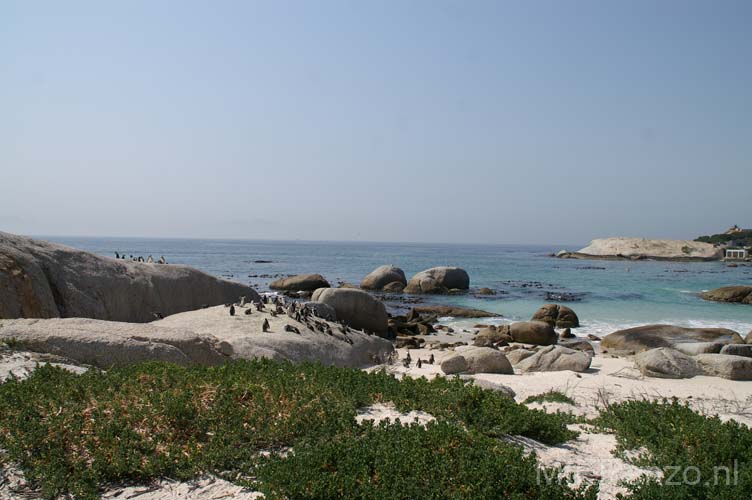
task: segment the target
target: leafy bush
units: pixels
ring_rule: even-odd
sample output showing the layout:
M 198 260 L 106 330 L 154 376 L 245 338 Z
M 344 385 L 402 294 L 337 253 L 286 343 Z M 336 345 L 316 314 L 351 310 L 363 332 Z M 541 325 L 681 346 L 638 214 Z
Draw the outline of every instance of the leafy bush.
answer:
M 69 492 L 80 498 L 96 498 L 99 487 L 108 482 L 124 480 L 145 481 L 159 477 L 186 479 L 202 472 L 226 473 L 227 478 L 253 475 L 262 451 L 272 451 L 293 447 L 302 450 L 361 432 L 355 420 L 357 409 L 378 402 L 393 402 L 400 411 L 422 410 L 469 432 L 491 438 L 510 434 L 530 437 L 548 444 L 561 443 L 577 435 L 565 427 L 569 418 L 526 408 L 494 392 L 466 386 L 460 379 L 397 379 L 385 373 L 367 373 L 359 370 L 262 360 L 236 362 L 217 367 L 184 367 L 161 363 L 149 363 L 102 372 L 94 370 L 78 375 L 45 364 L 24 380 L 11 379 L 0 385 L 0 448 L 7 450 L 8 459 L 20 465 L 29 480 L 39 485 L 47 498 Z
M 542 403 L 546 402 L 561 403 L 575 405 L 575 401 L 571 398 L 565 394 L 560 391 L 550 390 L 549 391 L 536 395 L 531 396 L 527 398 L 524 402 L 525 404 L 532 403 Z
M 628 450 L 645 450 L 633 462 L 639 465 L 660 467 L 664 476 L 660 479 L 644 477 L 630 484 L 631 498 L 640 499 L 683 499 L 687 498 L 700 499 L 711 498 L 715 500 L 748 498 L 752 489 L 752 429 L 733 421 L 723 422 L 718 417 L 707 417 L 694 412 L 685 404 L 674 400 L 661 402 L 633 401 L 614 404 L 602 412 L 597 422 L 601 427 L 616 432 L 618 445 L 617 451 L 622 454 Z
M 596 499 L 598 487 L 583 485 L 574 491 L 568 487 L 569 479 L 552 470 L 540 472 L 533 456 L 524 454 L 521 448 L 472 432 L 467 432 L 448 422 L 431 422 L 425 428 L 417 424 L 405 426 L 383 422 L 378 426 L 367 425 L 360 433 L 342 435 L 331 441 L 297 448 L 291 454 L 271 456 L 259 468 L 257 485 L 271 499 L 348 499 L 371 500 L 454 499 L 482 500 L 489 499 Z

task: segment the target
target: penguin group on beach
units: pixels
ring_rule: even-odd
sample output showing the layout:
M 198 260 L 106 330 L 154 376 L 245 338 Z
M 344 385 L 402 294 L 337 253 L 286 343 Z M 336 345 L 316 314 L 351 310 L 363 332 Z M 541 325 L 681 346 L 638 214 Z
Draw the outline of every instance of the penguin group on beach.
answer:
M 246 296 L 239 296 L 237 302 L 224 304 L 229 310 L 230 317 L 235 315 L 239 308 L 243 310 L 244 315 L 252 315 L 255 309 L 260 313 L 268 312 L 269 316 L 276 317 L 287 315 L 290 319 L 303 324 L 309 332 L 318 333 L 330 336 L 352 345 L 354 343 L 349 334 L 357 331 L 351 329 L 344 321 L 340 320 L 333 324 L 323 317 L 311 306 L 294 301 L 286 302 L 284 298 L 277 296 L 262 295 L 258 300 L 248 301 Z M 284 325 L 283 331 L 300 335 L 302 331 L 297 327 L 289 323 Z M 264 318 L 262 324 L 262 333 L 271 333 L 271 325 L 268 318 Z M 367 335 L 373 335 L 371 331 L 362 331 Z M 338 333 L 335 334 L 335 327 Z M 265 305 L 269 306 L 268 310 Z
M 154 258 L 151 254 L 145 259 L 141 256 L 134 257 L 132 254 L 128 256 L 128 259 L 126 259 L 126 254 L 115 251 L 115 258 L 118 260 L 130 260 L 134 262 L 147 263 L 151 264 L 155 263 Z M 159 264 L 168 264 L 164 256 L 161 256 L 159 260 L 156 263 Z

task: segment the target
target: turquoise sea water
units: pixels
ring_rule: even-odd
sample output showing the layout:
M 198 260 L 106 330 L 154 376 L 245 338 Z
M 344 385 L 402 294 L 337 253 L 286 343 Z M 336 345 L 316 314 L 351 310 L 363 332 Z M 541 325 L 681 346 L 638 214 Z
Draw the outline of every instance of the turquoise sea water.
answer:
M 576 333 L 606 334 L 620 328 L 649 323 L 662 322 L 690 326 L 710 326 L 731 328 L 744 334 L 752 328 L 752 306 L 707 302 L 696 296 L 701 291 L 725 285 L 742 284 L 752 285 L 752 267 L 730 268 L 719 262 L 696 263 L 563 260 L 550 257 L 550 253 L 560 250 L 561 246 L 477 245 L 263 241 L 114 238 L 42 237 L 48 240 L 109 256 L 117 252 L 158 258 L 163 254 L 169 262 L 190 265 L 215 275 L 254 285 L 264 291 L 271 279 L 248 276 L 308 273 L 321 273 L 335 286 L 338 280 L 358 284 L 362 277 L 379 265 L 391 263 L 402 268 L 408 277 L 421 270 L 438 265 L 455 265 L 465 268 L 471 277 L 471 288 L 489 287 L 499 291 L 498 295 L 485 298 L 472 296 L 431 297 L 426 300 L 476 307 L 504 315 L 495 322 L 528 319 L 541 304 L 555 300 L 547 300 L 547 294 L 564 295 L 576 301 L 564 302 L 577 312 L 584 326 Z M 272 262 L 256 264 L 257 259 Z

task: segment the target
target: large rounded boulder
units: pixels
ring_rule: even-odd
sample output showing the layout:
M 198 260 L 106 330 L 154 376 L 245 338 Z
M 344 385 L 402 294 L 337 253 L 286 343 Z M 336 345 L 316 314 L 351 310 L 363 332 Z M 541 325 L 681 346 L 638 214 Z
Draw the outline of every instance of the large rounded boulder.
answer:
M 382 290 L 388 285 L 390 285 L 390 291 L 396 290 L 397 286 L 392 283 L 400 283 L 404 287 L 407 283 L 404 271 L 396 266 L 390 265 L 382 265 L 367 275 L 360 283 L 361 288 L 368 290 Z
M 706 300 L 724 302 L 752 304 L 752 286 L 727 286 L 708 291 L 701 294 L 701 297 Z
M 524 372 L 549 371 L 563 371 L 568 370 L 576 372 L 585 372 L 590 366 L 592 358 L 589 354 L 583 351 L 571 349 L 556 345 L 551 345 L 536 350 L 534 354 L 527 356 L 516 364 L 515 368 Z
M 238 301 L 244 295 L 247 301 L 259 300 L 258 294 L 248 286 L 216 278 L 191 267 L 121 260 L 97 255 L 65 246 L 0 232 L 0 319 L 74 317 L 138 323 L 150 322 L 160 315 L 164 316 L 209 306 Z
M 551 345 L 557 343 L 558 337 L 554 329 L 550 324 L 540 321 L 530 321 L 528 322 L 520 322 L 514 323 L 509 326 L 509 332 L 514 342 L 538 345 Z
M 649 377 L 679 379 L 684 378 L 690 378 L 702 373 L 696 361 L 691 357 L 677 350 L 669 348 L 662 347 L 641 352 L 635 356 L 635 364 L 642 374 Z
M 276 280 L 270 283 L 269 287 L 274 290 L 293 291 L 304 291 L 311 292 L 320 288 L 329 288 L 330 284 L 324 277 L 319 274 L 302 274 Z
M 338 319 L 344 321 L 353 328 L 371 331 L 381 336 L 386 336 L 388 327 L 388 316 L 384 304 L 366 292 L 358 289 L 340 288 L 320 288 L 315 291 L 310 299 L 314 302 L 320 302 L 331 306 L 336 313 Z
M 407 284 L 404 291 L 411 294 L 445 294 L 454 289 L 461 290 L 468 290 L 470 281 L 468 273 L 463 269 L 456 267 L 436 267 L 419 272 L 414 275 Z
M 556 304 L 543 304 L 533 315 L 531 320 L 536 321 L 543 321 L 557 328 L 575 328 L 580 326 L 578 317 L 574 311 L 569 307 Z
M 448 375 L 463 373 L 473 374 L 480 373 L 513 374 L 514 372 L 511 364 L 503 352 L 487 347 L 467 347 L 442 361 L 441 366 L 442 371 Z
M 648 325 L 617 331 L 605 336 L 601 342 L 601 348 L 618 351 L 631 351 L 638 352 L 661 347 L 676 348 L 676 345 L 684 343 L 700 343 L 743 344 L 744 340 L 738 333 L 728 329 L 718 328 L 692 328 L 661 324 Z

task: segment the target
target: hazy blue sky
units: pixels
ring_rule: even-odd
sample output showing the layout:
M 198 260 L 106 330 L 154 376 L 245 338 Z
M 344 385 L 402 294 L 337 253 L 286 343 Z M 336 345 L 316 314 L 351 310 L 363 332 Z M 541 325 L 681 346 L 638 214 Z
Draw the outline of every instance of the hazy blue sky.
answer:
M 752 1 L 463 1 L 84 2 L 0 1 L 0 230 L 29 234 L 535 243 L 578 243 L 609 235 L 685 238 L 752 222 Z

